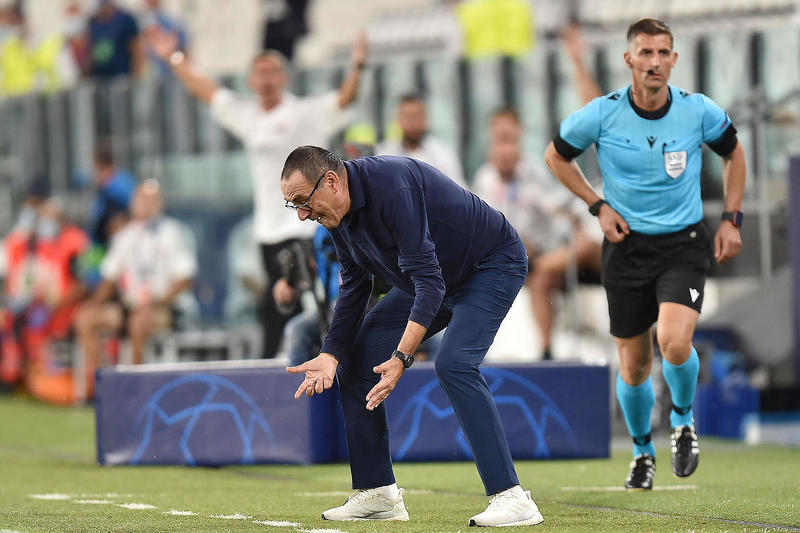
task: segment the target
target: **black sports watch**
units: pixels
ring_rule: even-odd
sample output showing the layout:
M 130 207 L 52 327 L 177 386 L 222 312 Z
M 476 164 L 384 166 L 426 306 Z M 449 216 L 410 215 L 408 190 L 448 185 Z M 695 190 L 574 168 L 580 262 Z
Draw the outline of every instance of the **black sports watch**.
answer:
M 398 350 L 396 350 L 392 353 L 392 357 L 396 357 L 402 361 L 405 368 L 411 367 L 414 362 L 414 354 L 406 354 Z
M 743 213 L 737 210 L 735 211 L 727 211 L 722 213 L 721 220 L 725 221 L 725 220 L 729 221 L 737 228 L 741 227 L 743 219 Z
M 590 205 L 588 209 L 589 213 L 593 216 L 598 216 L 602 205 L 606 204 L 606 200 L 601 199 Z

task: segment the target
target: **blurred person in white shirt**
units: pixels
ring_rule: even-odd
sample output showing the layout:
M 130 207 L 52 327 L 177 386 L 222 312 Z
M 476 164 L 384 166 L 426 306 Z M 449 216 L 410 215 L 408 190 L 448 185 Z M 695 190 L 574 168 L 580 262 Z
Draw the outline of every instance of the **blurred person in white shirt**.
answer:
M 519 233 L 525 244 L 529 255 L 529 273 L 527 281 L 532 307 L 540 335 L 543 360 L 552 358 L 551 348 L 552 332 L 555 313 L 552 298 L 554 292 L 564 287 L 568 267 L 575 262 L 579 271 L 585 270 L 599 272 L 602 236 L 590 232 L 597 224 L 587 224 L 582 210 L 558 187 L 558 183 L 545 167 L 523 153 L 521 149 L 522 125 L 517 111 L 512 108 L 502 108 L 494 113 L 491 117 L 489 159 L 476 173 L 473 191 L 490 205 L 503 213 Z
M 145 344 L 154 332 L 173 327 L 177 316 L 192 306 L 192 296 L 188 291 L 197 270 L 197 263 L 193 244 L 187 237 L 187 230 L 183 224 L 162 214 L 163 202 L 159 185 L 155 180 L 147 180 L 137 187 L 131 206 L 131 222 L 114 236 L 109 250 L 100 265 L 101 283 L 80 310 L 76 322 L 78 340 L 87 359 L 89 371 L 97 365 L 101 351 L 100 337 L 103 332 L 117 333 L 125 327 L 130 340 L 134 364 L 141 363 Z
M 360 36 L 353 47 L 351 68 L 338 90 L 312 97 L 297 97 L 285 90 L 289 79 L 286 60 L 279 52 L 269 50 L 259 53 L 251 62 L 248 83 L 256 98 L 238 94 L 221 86 L 193 66 L 186 55 L 178 50 L 178 38 L 173 32 L 153 31 L 148 36 L 148 43 L 152 52 L 168 64 L 176 76 L 193 95 L 210 106 L 211 115 L 222 126 L 242 141 L 248 153 L 254 192 L 254 235 L 259 244 L 269 286 L 263 293 L 264 358 L 274 357 L 278 349 L 284 326 L 292 314 L 285 314 L 275 305 L 272 287 L 282 278 L 278 255 L 298 239 L 311 239 L 315 228 L 301 224 L 293 210 L 285 209 L 280 189 L 276 185 L 285 159 L 292 150 L 301 145 L 325 146 L 332 135 L 345 126 L 348 116 L 345 110 L 355 98 L 367 53 L 366 36 Z
M 396 120 L 401 132 L 401 137 L 398 141 L 385 140 L 376 146 L 376 155 L 393 155 L 413 158 L 434 166 L 461 186 L 466 188 L 461 161 L 452 147 L 430 134 L 426 105 L 422 96 L 416 93 L 409 93 L 400 97 L 396 113 Z

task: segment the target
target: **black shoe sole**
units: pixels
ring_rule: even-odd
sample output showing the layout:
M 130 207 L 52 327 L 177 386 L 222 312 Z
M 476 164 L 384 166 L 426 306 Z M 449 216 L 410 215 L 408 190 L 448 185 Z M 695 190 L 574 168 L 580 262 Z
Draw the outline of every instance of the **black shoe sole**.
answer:
M 684 473 L 680 473 L 676 472 L 673 468 L 673 473 L 676 477 L 681 478 L 685 478 L 690 476 L 696 471 L 697 467 L 697 465 L 695 465 L 692 469 L 691 471 Z

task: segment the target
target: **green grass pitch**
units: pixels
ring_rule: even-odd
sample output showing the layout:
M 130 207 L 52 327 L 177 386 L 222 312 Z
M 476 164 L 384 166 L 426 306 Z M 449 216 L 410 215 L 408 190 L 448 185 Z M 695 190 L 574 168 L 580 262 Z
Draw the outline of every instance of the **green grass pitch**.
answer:
M 340 533 L 345 532 L 467 532 L 467 518 L 483 510 L 487 502 L 474 466 L 470 463 L 398 464 L 395 469 L 399 485 L 407 489 L 405 501 L 412 520 L 406 523 L 328 522 L 320 519 L 321 510 L 340 504 L 349 492 L 349 471 L 346 465 L 229 467 L 216 469 L 173 467 L 100 467 L 95 464 L 93 412 L 88 408 L 59 408 L 0 395 L 0 532 L 110 532 L 236 531 Z M 517 469 L 524 488 L 530 489 L 546 520 L 535 531 L 800 531 L 800 449 L 764 446 L 749 447 L 736 443 L 701 438 L 701 463 L 693 477 L 680 480 L 671 475 L 668 450 L 660 448 L 655 492 L 629 494 L 619 490 L 627 472 L 630 453 L 619 449 L 610 460 L 517 461 Z

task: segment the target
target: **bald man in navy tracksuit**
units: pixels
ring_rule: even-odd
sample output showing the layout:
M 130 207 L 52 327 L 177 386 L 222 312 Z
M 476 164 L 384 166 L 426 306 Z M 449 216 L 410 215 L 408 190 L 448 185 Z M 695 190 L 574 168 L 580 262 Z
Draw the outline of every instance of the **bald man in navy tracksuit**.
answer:
M 362 158 L 344 162 L 323 148 L 304 145 L 288 156 L 280 179 L 287 207 L 296 209 L 300 219 L 316 221 L 331 231 L 341 266 L 341 286 L 332 322 L 318 357 L 288 371 L 306 375 L 295 396 L 320 394 L 338 378 L 342 397 L 354 493 L 343 506 L 325 511 L 322 517 L 331 520 L 409 520 L 392 471 L 384 401 L 413 360 L 419 342 L 447 327 L 436 361 L 436 372 L 471 447 L 490 502 L 487 510 L 469 519 L 472 526 L 533 525 L 544 520 L 528 492 L 521 490 L 495 403 L 478 368 L 527 275 L 527 255 L 519 236 L 503 215 L 432 167 L 415 159 L 387 156 Z M 394 288 L 365 316 L 373 275 L 383 278 Z

